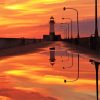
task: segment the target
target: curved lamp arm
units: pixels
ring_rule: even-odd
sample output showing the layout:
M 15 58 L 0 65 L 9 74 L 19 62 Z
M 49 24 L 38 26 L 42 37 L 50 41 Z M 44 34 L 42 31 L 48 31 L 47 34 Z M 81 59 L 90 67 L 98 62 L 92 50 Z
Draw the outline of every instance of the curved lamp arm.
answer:
M 77 32 L 78 30 L 77 38 L 79 39 L 80 38 L 79 33 L 79 14 L 77 9 L 68 7 L 64 7 L 63 9 L 65 12 L 66 9 L 70 9 L 75 11 L 77 14 Z

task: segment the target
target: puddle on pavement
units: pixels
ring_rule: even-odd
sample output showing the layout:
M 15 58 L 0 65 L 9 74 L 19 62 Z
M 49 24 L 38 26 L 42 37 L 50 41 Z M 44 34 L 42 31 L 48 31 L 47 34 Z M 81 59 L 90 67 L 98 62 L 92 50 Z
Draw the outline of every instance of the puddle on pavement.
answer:
M 45 99 L 46 100 L 67 100 L 65 99 L 69 97 L 69 100 L 82 100 L 77 98 L 81 98 L 85 100 L 95 100 L 95 70 L 94 65 L 93 65 L 90 63 L 88 58 L 81 57 L 81 54 L 80 57 L 80 71 L 79 73 L 80 75 L 78 80 L 73 82 L 65 82 L 68 81 L 72 81 L 76 79 L 78 75 L 78 55 L 77 53 L 73 53 L 73 54 L 65 49 L 65 48 L 56 47 L 56 49 L 50 51 L 49 48 L 46 48 L 46 50 L 41 52 L 28 54 L 24 55 L 10 57 L 9 59 L 2 59 L 0 62 L 0 90 L 0 95 L 5 98 L 6 97 L 13 99 L 11 100 L 15 100 L 14 98 L 18 98 L 16 100 L 24 100 L 22 99 L 26 98 L 26 100 L 33 100 L 34 97 L 38 99 L 34 99 L 35 100 L 43 100 L 41 99 L 36 97 L 37 96 Z M 9 100 L 11 99 L 6 99 Z M 73 60 L 73 64 L 72 62 Z M 49 99 L 48 97 L 49 95 Z

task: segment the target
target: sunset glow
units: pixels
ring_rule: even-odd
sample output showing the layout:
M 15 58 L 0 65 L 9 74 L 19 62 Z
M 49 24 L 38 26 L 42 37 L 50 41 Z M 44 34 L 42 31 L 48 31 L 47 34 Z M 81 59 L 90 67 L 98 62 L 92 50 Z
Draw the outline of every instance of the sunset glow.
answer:
M 96 98 L 100 99 L 100 75 L 99 71 L 100 61 L 100 6 L 100 0 L 0 0 L 0 100 L 68 100 L 96 100 Z
M 17 37 L 38 38 L 42 37 L 43 34 L 49 34 L 49 20 L 51 16 L 54 16 L 55 18 L 56 23 L 63 21 L 61 19 L 62 17 L 67 15 L 71 17 L 75 22 L 76 20 L 76 16 L 73 11 L 68 11 L 68 14 L 67 14 L 61 9 L 65 6 L 76 8 L 79 12 L 79 19 L 83 21 L 92 20 L 94 19 L 94 1 L 92 0 L 85 1 L 69 0 L 34 0 L 4 0 L 6 1 L 0 0 L 0 13 L 1 11 L 0 18 L 0 33 L 1 31 L 0 37 Z M 98 3 L 98 8 L 100 11 L 100 6 Z M 100 17 L 100 14 L 97 15 Z M 83 32 L 85 35 L 86 33 L 85 31 L 85 33 Z M 56 33 L 59 34 L 59 32 Z M 39 31 L 40 30 L 42 31 Z

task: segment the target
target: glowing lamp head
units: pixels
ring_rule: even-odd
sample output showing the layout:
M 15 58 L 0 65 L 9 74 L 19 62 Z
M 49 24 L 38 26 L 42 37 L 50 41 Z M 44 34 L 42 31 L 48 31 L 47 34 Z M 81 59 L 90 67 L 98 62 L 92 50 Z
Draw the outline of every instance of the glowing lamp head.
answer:
M 50 20 L 54 20 L 54 18 L 55 17 L 51 16 Z

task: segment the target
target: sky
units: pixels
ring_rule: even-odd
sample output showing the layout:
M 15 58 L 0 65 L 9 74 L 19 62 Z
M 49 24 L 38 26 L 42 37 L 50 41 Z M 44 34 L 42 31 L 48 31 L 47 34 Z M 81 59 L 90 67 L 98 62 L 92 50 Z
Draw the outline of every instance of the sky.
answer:
M 63 8 L 64 6 L 69 7 L 71 7 L 77 9 L 79 12 L 80 27 L 81 30 L 80 31 L 81 35 L 88 35 L 94 32 L 94 0 L 0 0 L 0 37 L 16 37 L 35 38 L 40 38 L 44 35 L 42 34 L 49 34 L 49 21 L 51 16 L 54 16 L 56 24 L 63 22 L 61 18 L 64 17 L 72 18 L 75 23 L 76 21 L 76 16 L 75 12 L 71 10 L 63 11 L 62 7 Z M 57 28 L 55 24 L 56 34 L 60 34 L 62 33 L 60 30 L 58 31 L 57 32 L 58 28 L 60 29 L 60 27 L 58 27 Z M 100 23 L 100 13 L 98 13 L 98 26 Z M 99 2 L 98 5 L 98 12 L 100 9 L 100 4 Z M 86 25 L 84 27 L 84 23 L 85 21 Z M 87 31 L 86 28 L 89 27 L 89 28 Z M 75 29 L 73 33 L 76 33 Z M 100 33 L 100 29 L 99 27 L 99 31 Z M 100 0 L 98 0 L 98 2 L 100 1 Z M 92 32 L 91 30 L 92 28 Z M 89 25 L 90 24 L 92 25 Z

